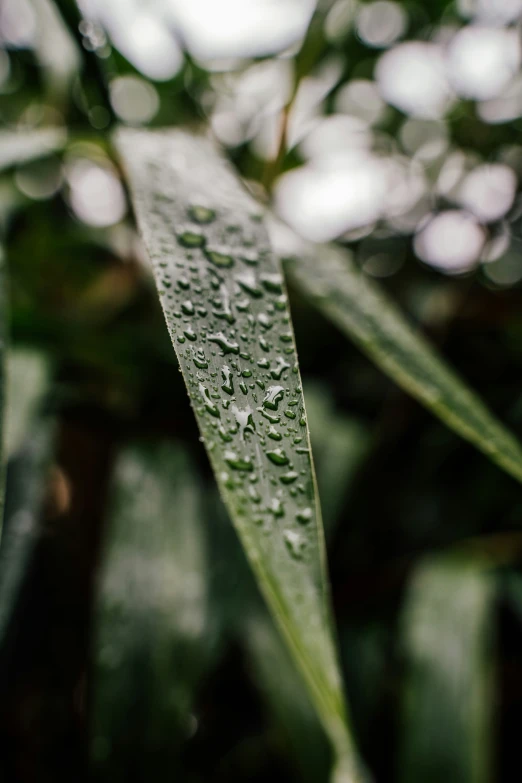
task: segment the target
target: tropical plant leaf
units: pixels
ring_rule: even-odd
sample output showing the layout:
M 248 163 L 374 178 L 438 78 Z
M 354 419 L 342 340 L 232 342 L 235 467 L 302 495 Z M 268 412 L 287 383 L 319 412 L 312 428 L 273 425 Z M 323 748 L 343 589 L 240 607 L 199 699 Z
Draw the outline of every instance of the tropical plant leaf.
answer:
M 209 605 L 208 567 L 201 513 L 201 491 L 189 461 L 176 443 L 136 444 L 125 449 L 117 464 L 99 593 L 94 621 L 95 627 L 92 727 L 92 758 L 99 775 L 108 780 L 128 780 L 131 775 L 143 779 L 175 765 L 180 744 L 191 732 L 191 709 L 196 687 L 215 648 L 216 626 Z
M 413 329 L 392 301 L 353 263 L 350 252 L 333 245 L 315 245 L 300 239 L 292 231 L 274 222 L 271 233 L 272 240 L 292 280 L 316 305 L 320 310 L 344 332 L 391 378 L 460 435 L 472 443 L 512 476 L 522 482 L 522 450 L 519 443 L 488 410 L 483 403 L 445 363 L 427 341 Z
M 249 615 L 244 628 L 244 637 L 255 681 L 264 699 L 268 712 L 277 728 L 281 746 L 288 754 L 300 772 L 300 779 L 314 783 L 327 779 L 328 771 L 331 762 L 328 741 L 306 690 L 301 687 L 299 676 L 277 630 L 268 614 L 264 612 L 254 610 Z
M 5 413 L 6 359 L 8 332 L 8 316 L 7 309 L 8 305 L 7 282 L 7 275 L 3 249 L 0 245 L 0 539 L 1 541 L 3 513 L 6 451 L 6 428 Z
M 337 413 L 334 409 L 328 389 L 323 384 L 305 379 L 304 384 L 309 425 L 319 488 L 325 532 L 328 539 L 338 519 L 339 512 L 350 488 L 358 468 L 368 453 L 370 444 L 370 432 L 359 420 Z
M 415 570 L 406 600 L 403 619 L 403 641 L 407 665 L 401 752 L 399 756 L 399 778 L 406 783 L 439 783 L 443 780 L 453 783 L 485 783 L 490 779 L 492 699 L 491 623 L 494 592 L 494 583 L 483 563 L 464 560 L 458 557 L 440 556 L 425 561 Z
M 120 130 L 116 140 L 129 179 L 139 226 L 152 262 L 165 317 L 202 435 L 223 497 L 263 593 L 305 681 L 336 752 L 338 780 L 358 779 L 353 743 L 348 728 L 343 694 L 333 635 L 325 568 L 324 542 L 303 399 L 289 312 L 279 265 L 273 255 L 259 208 L 208 139 L 181 131 L 153 132 Z
M 55 128 L 45 128 L 20 132 L 4 130 L 0 132 L 0 171 L 16 165 L 26 163 L 41 157 L 45 157 L 62 148 L 66 140 L 66 130 L 57 127 Z
M 52 444 L 52 425 L 38 415 L 37 408 L 47 390 L 49 381 L 48 365 L 44 356 L 36 352 L 21 350 L 12 350 L 7 359 L 6 418 L 4 433 L 4 453 L 9 460 L 4 521 L 0 546 L 0 648 L 5 649 L 6 636 L 19 605 L 25 577 L 38 537 L 38 525 L 45 487 L 45 470 L 50 460 Z
M 41 352 L 23 348 L 15 348 L 9 353 L 7 361 L 6 401 L 7 415 L 5 425 L 5 446 L 7 459 L 14 455 L 22 445 L 25 439 L 29 435 L 31 422 L 36 418 L 37 412 L 50 382 L 50 368 L 48 360 Z
M 7 474 L 6 498 L 4 512 L 4 523 L 0 548 L 0 651 L 5 655 L 15 617 L 22 605 L 24 586 L 28 569 L 39 535 L 40 515 L 44 498 L 46 474 L 52 451 L 52 427 L 50 422 L 39 420 L 33 422 L 31 435 L 9 463 Z

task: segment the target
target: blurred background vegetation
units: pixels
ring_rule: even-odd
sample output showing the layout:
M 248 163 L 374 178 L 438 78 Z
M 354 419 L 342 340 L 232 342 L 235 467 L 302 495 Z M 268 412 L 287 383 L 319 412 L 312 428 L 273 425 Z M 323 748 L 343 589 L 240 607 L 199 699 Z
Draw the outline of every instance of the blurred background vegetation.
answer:
M 7 496 L 1 558 L 10 559 L 9 531 L 24 523 L 26 568 L 12 579 L 17 600 L 11 617 L 0 614 L 0 771 L 4 781 L 159 780 L 218 783 L 328 780 L 328 749 L 310 706 L 262 607 L 216 491 L 181 379 L 110 141 L 110 131 L 118 121 L 137 126 L 209 125 L 254 193 L 307 239 L 345 244 L 364 273 L 380 282 L 514 434 L 522 434 L 522 199 L 522 57 L 522 0 L 340 0 L 315 3 L 311 0 L 80 0 L 3 0 L 0 5 L 0 226 L 9 280 L 10 360 Z M 376 781 L 512 782 L 517 763 L 522 704 L 522 499 L 518 485 L 396 387 L 293 289 L 289 291 L 327 533 L 333 601 L 354 733 Z M 133 596 L 134 615 L 115 615 L 109 601 L 111 575 L 122 573 L 116 589 Z M 117 657 L 128 634 L 141 640 L 131 661 Z M 173 563 L 163 563 L 161 542 L 177 553 Z M 138 525 L 149 514 L 150 532 Z

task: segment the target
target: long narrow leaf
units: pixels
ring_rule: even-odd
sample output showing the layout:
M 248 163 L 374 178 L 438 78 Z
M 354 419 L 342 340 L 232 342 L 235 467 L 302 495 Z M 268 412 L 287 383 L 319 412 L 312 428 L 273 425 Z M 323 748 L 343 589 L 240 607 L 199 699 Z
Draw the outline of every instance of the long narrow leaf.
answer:
M 20 447 L 29 434 L 31 425 L 36 416 L 48 387 L 50 378 L 50 366 L 46 357 L 40 352 L 28 349 L 16 348 L 9 353 L 7 360 L 6 404 L 7 414 L 5 425 L 5 440 L 6 458 L 9 459 Z
M 116 141 L 128 175 L 139 225 L 152 263 L 167 324 L 220 490 L 266 599 L 302 673 L 336 751 L 338 780 L 357 780 L 353 744 L 349 732 L 333 636 L 325 569 L 324 543 L 300 378 L 283 281 L 257 206 L 208 140 L 182 131 L 154 132 L 121 130 Z
M 407 666 L 401 753 L 399 757 L 399 778 L 406 783 L 438 783 L 443 780 L 449 783 L 485 783 L 490 780 L 492 699 L 491 658 L 490 649 L 493 581 L 482 565 L 447 557 L 432 558 L 418 567 L 409 589 L 404 614 L 404 643 Z
M 267 709 L 271 715 L 281 737 L 281 744 L 299 769 L 300 779 L 314 783 L 325 780 L 330 759 L 327 740 L 306 691 L 300 687 L 299 677 L 277 630 L 267 612 L 252 611 L 245 626 L 245 639 L 255 680 L 265 700 Z
M 51 423 L 39 420 L 33 422 L 31 434 L 14 458 L 10 461 L 7 476 L 6 502 L 4 512 L 4 525 L 0 547 L 0 650 L 5 656 L 12 629 L 15 624 L 17 614 L 20 610 L 28 570 L 40 533 L 39 521 L 44 499 L 46 472 L 51 457 L 53 440 Z
M 155 445 L 138 444 L 126 448 L 118 461 L 95 619 L 94 678 L 92 700 L 92 760 L 99 779 L 114 781 L 161 776 L 159 772 L 175 768 L 180 744 L 190 733 L 192 703 L 197 684 L 211 655 L 215 640 L 215 626 L 209 609 L 208 568 L 201 514 L 200 489 L 188 460 L 176 443 Z
M 339 512 L 353 481 L 359 466 L 368 454 L 370 445 L 370 435 L 367 429 L 359 420 L 335 412 L 328 390 L 323 384 L 309 382 L 305 381 L 305 390 L 311 439 L 315 458 L 318 483 L 320 492 L 325 532 L 328 540 L 338 519 Z
M 315 245 L 301 240 L 287 229 L 276 224 L 271 232 L 273 241 L 293 281 L 316 303 L 317 307 L 358 345 L 391 378 L 460 435 L 468 440 L 516 479 L 522 482 L 522 450 L 519 443 L 489 411 L 482 402 L 444 362 L 429 343 L 413 329 L 392 301 L 388 299 L 378 286 L 355 267 L 349 252 L 332 245 Z
M 6 366 L 6 358 L 8 331 L 8 318 L 7 309 L 8 305 L 7 282 L 7 275 L 3 249 L 0 245 L 0 539 L 1 541 L 4 497 L 5 470 L 6 452 L 5 446 L 6 436 L 5 406 Z
M 4 513 L 4 526 L 0 543 L 0 647 L 4 650 L 6 637 L 21 600 L 21 595 L 27 571 L 39 534 L 38 526 L 45 486 L 46 468 L 50 460 L 52 444 L 52 425 L 39 416 L 37 409 L 47 391 L 49 379 L 49 366 L 44 356 L 37 352 L 22 350 L 13 350 L 9 355 L 7 363 L 6 404 L 6 418 L 4 434 L 4 450 L 9 463 L 7 474 L 6 503 Z

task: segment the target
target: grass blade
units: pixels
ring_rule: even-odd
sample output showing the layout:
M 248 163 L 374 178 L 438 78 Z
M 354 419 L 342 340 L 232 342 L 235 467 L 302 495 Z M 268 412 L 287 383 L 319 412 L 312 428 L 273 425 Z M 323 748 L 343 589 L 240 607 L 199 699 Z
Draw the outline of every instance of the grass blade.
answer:
M 324 384 L 305 380 L 304 385 L 309 425 L 319 487 L 325 532 L 328 541 L 338 519 L 340 510 L 360 466 L 370 451 L 370 434 L 366 427 L 358 420 L 336 412 L 328 390 Z
M 444 362 L 429 343 L 413 329 L 399 310 L 377 285 L 356 268 L 349 252 L 333 245 L 315 245 L 299 239 L 289 229 L 275 224 L 271 233 L 276 248 L 285 261 L 285 267 L 296 285 L 313 301 L 320 310 L 344 332 L 390 377 L 449 426 L 483 452 L 493 461 L 518 480 L 522 482 L 522 450 L 519 443 L 489 411 L 482 402 Z
M 264 698 L 266 705 L 281 738 L 280 743 L 299 769 L 300 780 L 316 783 L 327 779 L 330 756 L 328 743 L 306 691 L 300 685 L 299 677 L 277 630 L 268 614 L 254 610 L 249 616 L 244 629 L 244 637 L 254 678 Z
M 3 250 L 0 245 L 0 539 L 1 541 L 4 497 L 5 482 L 6 444 L 5 390 L 6 382 L 5 376 L 6 372 L 6 358 L 8 334 L 8 316 L 7 309 L 8 305 L 7 282 L 7 274 L 6 270 Z
M 31 423 L 35 418 L 50 381 L 50 369 L 49 362 L 43 354 L 37 351 L 18 348 L 11 351 L 7 359 L 7 386 L 6 390 L 7 418 L 5 425 L 5 446 L 7 459 L 15 454 L 29 434 Z
M 325 568 L 324 542 L 295 348 L 282 277 L 257 206 L 209 140 L 181 131 L 152 132 L 120 130 L 116 141 L 129 179 L 139 225 L 152 262 L 165 317 L 203 438 L 224 500 L 263 593 L 305 681 L 337 754 L 337 780 L 353 781 L 358 778 L 333 637 Z
M 415 573 L 407 596 L 403 620 L 404 643 L 407 667 L 399 777 L 405 783 L 438 783 L 443 780 L 453 783 L 485 783 L 490 779 L 492 698 L 491 660 L 489 647 L 493 598 L 493 581 L 483 565 L 446 556 L 432 559 L 419 566 Z
M 49 366 L 43 355 L 33 351 L 13 350 L 8 357 L 7 365 L 6 414 L 4 449 L 9 460 L 4 521 L 0 546 L 0 648 L 5 648 L 6 637 L 20 603 L 25 576 L 38 538 L 38 525 L 45 487 L 45 472 L 50 459 L 53 439 L 51 424 L 38 416 L 37 409 L 43 398 L 49 384 Z
M 127 780 L 131 777 L 160 779 L 165 770 L 176 766 L 180 743 L 190 734 L 190 712 L 196 686 L 210 658 L 214 644 L 214 626 L 209 608 L 207 575 L 208 570 L 203 529 L 201 523 L 200 489 L 188 461 L 176 443 L 128 446 L 117 463 L 112 506 L 95 617 L 95 635 L 92 725 L 92 759 L 100 780 Z

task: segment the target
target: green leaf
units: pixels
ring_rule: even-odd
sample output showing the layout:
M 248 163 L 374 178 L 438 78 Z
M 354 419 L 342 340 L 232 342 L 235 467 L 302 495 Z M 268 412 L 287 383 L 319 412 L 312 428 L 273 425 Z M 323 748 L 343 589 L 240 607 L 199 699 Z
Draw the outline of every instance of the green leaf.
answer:
M 10 460 L 7 473 L 6 503 L 4 511 L 4 524 L 0 546 L 0 648 L 5 648 L 6 636 L 19 606 L 25 577 L 38 537 L 38 525 L 45 487 L 45 471 L 50 460 L 52 445 L 52 425 L 38 416 L 38 408 L 48 387 L 49 379 L 49 367 L 44 355 L 33 351 L 15 349 L 9 354 L 7 362 L 6 415 L 3 450 L 6 456 Z
M 491 625 L 494 591 L 493 580 L 483 564 L 454 557 L 442 556 L 428 559 L 416 569 L 407 594 L 403 619 L 404 644 L 407 668 L 402 731 L 402 747 L 399 756 L 399 778 L 406 783 L 438 783 L 442 780 L 452 783 L 486 783 L 490 779 L 492 710 L 493 706 L 491 649 Z
M 512 476 L 522 482 L 522 450 L 519 443 L 488 410 L 482 402 L 444 362 L 429 343 L 413 329 L 391 300 L 354 265 L 350 252 L 331 245 L 316 245 L 302 240 L 285 227 L 275 223 L 271 234 L 275 246 L 296 286 L 312 299 L 319 309 L 345 333 L 391 378 L 460 435 L 472 443 Z
M 52 428 L 49 422 L 33 421 L 31 435 L 10 463 L 7 473 L 7 483 L 4 522 L 0 547 L 0 648 L 4 654 L 16 616 L 20 610 L 25 579 L 34 550 L 39 537 L 39 523 L 44 497 L 46 473 L 52 451 Z
M 7 418 L 5 425 L 5 447 L 7 460 L 14 455 L 30 432 L 31 423 L 36 416 L 40 404 L 48 387 L 50 378 L 50 367 L 47 359 L 40 351 L 18 348 L 11 351 L 7 359 L 7 383 L 6 394 Z
M 325 531 L 328 539 L 337 521 L 343 502 L 346 498 L 359 467 L 368 453 L 370 445 L 370 434 L 365 426 L 358 420 L 336 412 L 328 389 L 325 385 L 305 379 L 304 385 L 311 438 L 316 467 Z
M 293 335 L 282 278 L 257 204 L 240 185 L 231 169 L 207 139 L 180 131 L 154 132 L 120 130 L 116 141 L 129 177 L 137 220 L 152 262 L 165 317 L 208 454 L 224 500 L 263 593 L 305 681 L 336 752 L 338 780 L 358 780 L 354 749 L 349 729 L 334 641 L 325 568 L 324 541 Z
M 267 709 L 278 731 L 281 746 L 298 767 L 301 780 L 311 783 L 326 780 L 330 759 L 328 742 L 306 691 L 301 687 L 300 678 L 286 649 L 270 617 L 263 611 L 250 612 L 244 628 L 244 638 L 255 680 L 264 699 Z
M 57 127 L 22 131 L 17 132 L 4 130 L 0 132 L 0 171 L 4 169 L 50 155 L 64 146 L 66 139 L 66 131 Z
M 0 245 L 0 520 L 1 520 L 3 512 L 6 451 L 5 446 L 6 437 L 5 394 L 6 378 L 5 380 L 6 368 L 6 357 L 8 333 L 8 313 L 7 272 L 4 257 L 3 249 Z M 0 541 L 1 539 L 1 523 L 0 525 Z
M 201 511 L 201 490 L 188 459 L 176 443 L 151 445 L 136 444 L 125 449 L 117 463 L 99 592 L 94 620 L 95 632 L 92 727 L 92 760 L 104 780 L 129 780 L 129 775 L 160 780 L 162 768 L 175 766 L 180 743 L 191 734 L 190 712 L 196 687 L 211 658 L 216 640 L 216 625 L 210 611 L 208 583 L 208 566 Z

